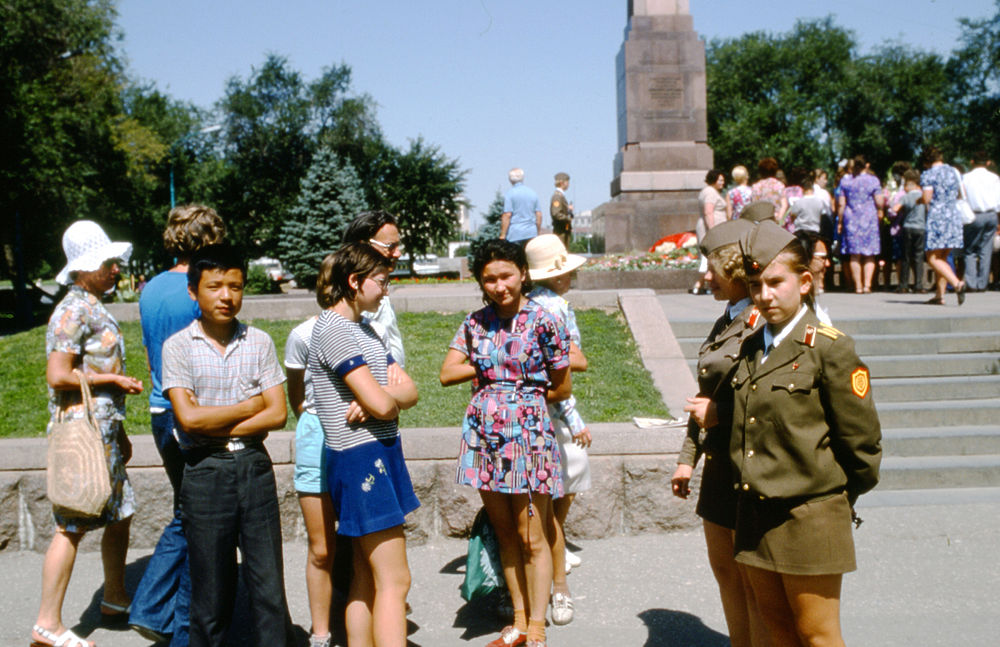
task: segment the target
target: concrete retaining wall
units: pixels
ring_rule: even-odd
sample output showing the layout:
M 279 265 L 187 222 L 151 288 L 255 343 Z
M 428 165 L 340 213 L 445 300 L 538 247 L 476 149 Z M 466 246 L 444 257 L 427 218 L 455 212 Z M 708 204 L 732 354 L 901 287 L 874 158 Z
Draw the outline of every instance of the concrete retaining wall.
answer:
M 567 521 L 567 534 L 573 538 L 589 539 L 691 528 L 700 524 L 693 512 L 694 501 L 683 502 L 671 495 L 670 480 L 683 437 L 682 429 L 641 430 L 624 423 L 591 424 L 595 442 L 591 450 L 592 489 L 578 496 Z M 481 503 L 475 490 L 454 483 L 459 429 L 403 429 L 404 449 L 414 486 L 423 505 L 406 520 L 407 538 L 418 543 L 433 536 L 465 536 Z M 51 508 L 45 493 L 45 439 L 16 439 L 4 441 L 0 464 L 0 550 L 45 550 L 53 532 Z M 137 511 L 133 519 L 131 539 L 132 547 L 153 547 L 172 512 L 172 492 L 150 435 L 133 437 L 134 453 L 128 471 L 137 496 Z M 284 539 L 302 539 L 305 535 L 293 482 L 294 432 L 275 432 L 268 437 L 267 446 L 275 465 Z M 99 550 L 100 533 L 89 533 L 81 543 L 81 551 Z

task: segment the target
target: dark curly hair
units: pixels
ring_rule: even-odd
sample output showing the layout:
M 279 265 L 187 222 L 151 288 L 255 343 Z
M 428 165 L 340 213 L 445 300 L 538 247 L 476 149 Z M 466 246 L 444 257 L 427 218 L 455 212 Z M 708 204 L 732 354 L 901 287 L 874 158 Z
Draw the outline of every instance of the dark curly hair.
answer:
M 507 261 L 513 263 L 525 276 L 521 290 L 522 294 L 527 294 L 533 287 L 528 271 L 528 264 L 524 249 L 519 245 L 506 240 L 492 239 L 485 242 L 478 251 L 473 261 L 471 268 L 472 273 L 482 289 L 482 276 L 485 266 L 493 261 Z M 484 305 L 492 303 L 484 289 L 482 293 Z

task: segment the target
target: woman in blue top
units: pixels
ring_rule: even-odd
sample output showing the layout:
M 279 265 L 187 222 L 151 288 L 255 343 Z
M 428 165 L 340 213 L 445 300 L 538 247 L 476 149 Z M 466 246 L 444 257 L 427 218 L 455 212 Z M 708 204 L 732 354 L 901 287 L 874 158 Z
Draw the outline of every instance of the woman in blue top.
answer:
M 457 482 L 477 488 L 499 540 L 504 573 L 514 608 L 514 625 L 505 628 L 490 647 L 526 644 L 530 647 L 545 647 L 545 615 L 552 579 L 552 561 L 545 525 L 552 499 L 563 495 L 559 452 L 546 404 L 564 400 L 571 395 L 569 339 L 566 327 L 526 295 L 531 288 L 525 251 L 518 245 L 502 240 L 490 240 L 477 252 L 472 269 L 488 306 L 469 315 L 461 325 L 441 366 L 440 381 L 444 386 L 473 381 L 473 395 L 463 423 Z

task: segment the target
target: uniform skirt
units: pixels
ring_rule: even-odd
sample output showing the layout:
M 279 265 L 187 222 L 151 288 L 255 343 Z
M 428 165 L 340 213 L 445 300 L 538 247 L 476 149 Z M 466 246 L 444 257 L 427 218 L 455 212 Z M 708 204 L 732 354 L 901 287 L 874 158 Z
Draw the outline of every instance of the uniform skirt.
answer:
M 762 500 L 752 493 L 744 493 L 739 497 L 735 538 L 736 561 L 765 570 L 797 575 L 821 575 L 846 573 L 856 569 L 855 551 L 853 542 L 851 509 L 845 493 L 804 501 L 792 501 L 776 499 Z
M 736 515 L 738 496 L 732 485 L 731 466 L 728 455 L 706 452 L 704 465 L 696 508 L 696 513 L 705 520 L 732 530 L 736 528 Z
M 327 458 L 327 478 L 329 491 L 338 520 L 338 534 L 353 537 L 362 536 L 404 524 L 406 514 L 420 507 L 403 456 L 400 437 L 387 441 L 373 441 L 341 451 L 324 448 Z

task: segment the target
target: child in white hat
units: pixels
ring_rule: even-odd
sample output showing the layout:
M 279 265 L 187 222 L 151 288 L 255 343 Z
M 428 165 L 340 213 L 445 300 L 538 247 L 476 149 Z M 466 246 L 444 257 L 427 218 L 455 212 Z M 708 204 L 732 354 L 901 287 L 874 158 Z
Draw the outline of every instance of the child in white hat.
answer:
M 551 508 L 553 513 L 548 535 L 552 548 L 553 569 L 552 622 L 557 625 L 565 625 L 572 621 L 574 612 L 573 603 L 566 581 L 566 575 L 572 566 L 580 565 L 580 559 L 566 549 L 563 526 L 575 493 L 589 489 L 591 485 L 589 463 L 586 449 L 591 443 L 591 434 L 577 411 L 575 398 L 571 396 L 566 400 L 548 405 L 548 411 L 560 449 L 565 496 L 554 500 Z M 580 349 L 581 338 L 572 307 L 563 296 L 569 289 L 573 272 L 586 262 L 584 257 L 568 253 L 559 237 L 553 234 L 544 234 L 531 239 L 525 247 L 530 277 L 536 287 L 527 296 L 541 305 L 567 327 L 571 339 L 570 366 L 572 371 L 585 371 L 588 362 Z

